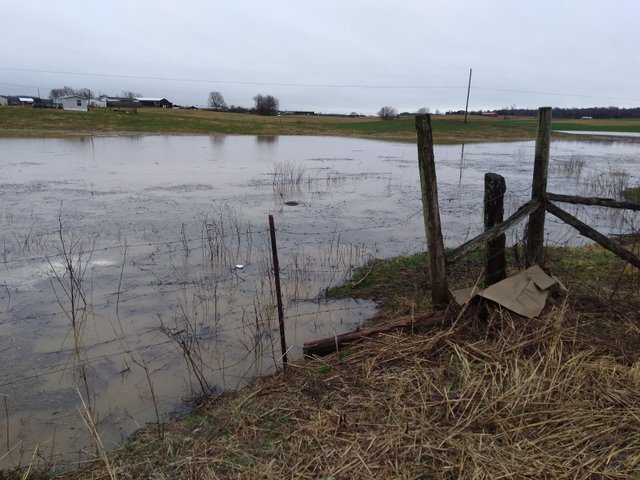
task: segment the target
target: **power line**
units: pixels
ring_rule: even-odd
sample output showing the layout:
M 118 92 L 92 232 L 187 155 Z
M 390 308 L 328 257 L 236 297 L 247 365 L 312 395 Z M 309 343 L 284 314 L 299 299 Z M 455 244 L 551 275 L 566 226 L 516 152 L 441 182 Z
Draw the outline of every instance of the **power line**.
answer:
M 162 77 L 139 75 L 114 74 L 87 72 L 57 71 L 51 70 L 29 69 L 0 67 L 0 70 L 63 75 L 115 78 L 162 81 L 198 83 L 213 83 L 237 85 L 266 86 L 328 88 L 350 88 L 373 89 L 403 89 L 418 90 L 441 89 L 459 89 L 466 88 L 462 86 L 442 85 L 436 85 L 432 86 L 424 85 L 380 85 L 354 84 L 302 83 L 239 81 L 231 80 L 186 78 L 172 77 Z
M 383 90 L 387 89 L 400 90 L 465 90 L 468 86 L 460 85 L 391 85 L 357 84 L 306 83 L 288 82 L 266 82 L 195 78 L 167 77 L 143 75 L 116 74 L 93 72 L 64 71 L 54 70 L 0 67 L 2 71 L 24 72 L 92 77 L 117 78 L 144 80 L 177 82 L 234 85 L 261 86 L 307 88 L 360 89 Z M 556 92 L 490 87 L 481 87 L 475 86 L 473 90 L 478 90 L 531 95 L 547 95 L 564 97 L 602 99 L 639 102 L 638 98 L 582 94 L 562 92 Z M 21 88 L 37 88 L 32 86 L 2 83 L 0 84 Z

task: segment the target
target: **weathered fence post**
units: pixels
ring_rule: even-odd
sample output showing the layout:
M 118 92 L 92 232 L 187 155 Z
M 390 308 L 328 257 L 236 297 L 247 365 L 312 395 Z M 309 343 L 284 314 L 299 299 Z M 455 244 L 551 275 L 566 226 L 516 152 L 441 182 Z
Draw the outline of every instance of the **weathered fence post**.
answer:
M 546 194 L 550 146 L 551 119 L 552 107 L 539 107 L 537 132 L 534 161 L 534 168 L 532 186 L 532 199 L 537 199 L 542 203 Z M 526 249 L 525 260 L 528 267 L 543 262 L 544 244 L 545 208 L 540 208 L 531 214 L 529 218 L 526 240 Z
M 273 215 L 269 214 L 269 226 L 271 243 L 276 290 L 279 325 L 279 329 L 282 355 L 283 369 L 285 371 L 288 363 L 287 352 L 287 348 L 285 336 L 284 317 L 281 290 L 279 265 L 274 222 Z
M 503 222 L 504 212 L 504 195 L 506 191 L 506 183 L 503 176 L 493 173 L 485 173 L 484 214 L 484 223 L 485 231 L 497 224 Z M 506 258 L 505 254 L 506 236 L 503 232 L 501 235 L 494 239 L 487 242 L 486 247 L 485 287 L 491 285 L 506 278 Z
M 430 115 L 417 115 L 415 119 L 417 138 L 420 179 L 422 192 L 423 211 L 429 258 L 432 302 L 435 308 L 448 305 L 450 298 L 447 280 L 446 262 L 439 210 L 435 161 L 433 150 L 433 140 Z

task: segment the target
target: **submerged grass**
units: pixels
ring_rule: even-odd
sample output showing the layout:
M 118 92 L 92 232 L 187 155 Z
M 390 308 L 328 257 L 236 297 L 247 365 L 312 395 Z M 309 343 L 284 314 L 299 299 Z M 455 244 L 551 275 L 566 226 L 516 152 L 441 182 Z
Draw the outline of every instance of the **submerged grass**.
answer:
M 487 316 L 479 316 L 473 307 L 461 311 L 451 308 L 448 324 L 428 330 L 378 335 L 331 356 L 296 362 L 283 374 L 257 379 L 251 387 L 215 398 L 205 398 L 189 416 L 169 424 L 162 439 L 151 428 L 138 431 L 125 446 L 109 455 L 109 464 L 99 461 L 56 478 L 248 478 L 280 479 L 357 478 L 634 478 L 640 477 L 640 332 L 638 275 L 595 246 L 576 249 L 547 249 L 547 265 L 569 288 L 569 294 L 554 296 L 541 319 L 527 319 L 490 305 Z M 346 285 L 332 293 L 370 296 L 397 313 L 399 304 L 418 309 L 428 289 L 424 254 L 371 262 Z M 476 251 L 451 274 L 462 283 L 478 277 L 482 269 L 482 254 Z
M 632 202 L 640 203 L 640 187 L 628 187 L 621 192 L 621 195 L 624 200 Z

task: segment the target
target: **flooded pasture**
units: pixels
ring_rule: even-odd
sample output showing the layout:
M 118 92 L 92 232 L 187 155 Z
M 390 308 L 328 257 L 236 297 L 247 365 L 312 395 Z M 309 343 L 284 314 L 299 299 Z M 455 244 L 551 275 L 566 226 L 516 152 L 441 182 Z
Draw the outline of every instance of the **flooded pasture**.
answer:
M 0 374 L 0 466 L 30 463 L 71 462 L 94 455 L 90 431 L 94 429 L 108 449 L 141 426 L 160 423 L 189 396 L 238 388 L 257 375 L 271 372 L 279 365 L 280 351 L 266 216 L 274 214 L 282 275 L 287 340 L 291 356 L 299 356 L 304 341 L 354 329 L 375 311 L 373 303 L 355 300 L 329 301 L 322 294 L 370 258 L 420 252 L 425 244 L 416 145 L 342 138 L 206 136 L 121 136 L 56 139 L 0 139 L 0 361 L 4 368 Z M 435 148 L 445 245 L 453 247 L 482 232 L 483 175 L 490 171 L 506 176 L 508 214 L 530 198 L 534 142 L 440 146 Z M 622 189 L 640 185 L 640 143 L 613 139 L 594 142 L 579 140 L 552 141 L 549 192 L 620 198 Z M 637 218 L 632 213 L 574 206 L 566 208 L 604 233 L 620 233 L 635 229 Z M 549 217 L 546 242 L 570 246 L 583 241 L 567 227 Z M 521 229 L 510 233 L 512 243 L 521 236 Z

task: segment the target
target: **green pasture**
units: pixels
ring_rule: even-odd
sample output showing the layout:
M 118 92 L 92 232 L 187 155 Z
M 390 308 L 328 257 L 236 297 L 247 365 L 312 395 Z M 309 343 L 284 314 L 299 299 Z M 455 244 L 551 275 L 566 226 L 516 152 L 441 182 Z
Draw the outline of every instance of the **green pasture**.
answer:
M 264 116 L 195 110 L 161 109 L 139 109 L 135 112 L 122 112 L 106 109 L 97 109 L 86 112 L 74 112 L 55 110 L 12 107 L 0 107 L 0 137 L 44 137 L 74 135 L 151 134 L 208 134 L 263 135 L 303 135 L 342 136 L 399 141 L 415 141 L 414 117 L 410 116 L 386 121 L 374 117 L 304 116 Z M 435 143 L 452 143 L 482 141 L 503 141 L 531 139 L 535 137 L 536 118 L 492 118 L 469 116 L 466 124 L 462 115 L 432 116 Z M 634 120 L 583 120 L 554 122 L 553 130 L 582 130 L 640 132 L 640 119 Z

